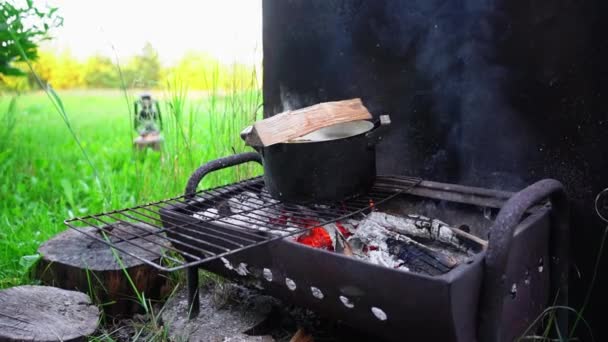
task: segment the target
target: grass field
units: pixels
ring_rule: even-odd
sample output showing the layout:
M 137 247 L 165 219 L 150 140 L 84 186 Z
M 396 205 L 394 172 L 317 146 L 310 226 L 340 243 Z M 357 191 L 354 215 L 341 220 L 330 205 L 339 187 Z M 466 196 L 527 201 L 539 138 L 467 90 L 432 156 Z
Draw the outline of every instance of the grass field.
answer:
M 110 210 L 177 195 L 183 192 L 186 181 L 193 170 L 206 161 L 237 152 L 248 150 L 240 140 L 238 133 L 245 126 L 254 121 L 257 108 L 261 102 L 261 94 L 257 91 L 235 92 L 223 95 L 189 95 L 180 87 L 154 94 L 160 99 L 165 125 L 163 132 L 165 142 L 162 153 L 151 151 L 138 152 L 131 148 L 135 133 L 132 127 L 132 103 L 137 93 L 126 95 L 119 91 L 66 91 L 58 94 L 65 109 L 71 130 L 44 92 L 20 95 L 11 106 L 11 96 L 0 94 L 0 288 L 31 282 L 27 269 L 36 259 L 36 250 L 41 243 L 58 232 L 65 229 L 63 222 L 66 218 Z M 214 173 L 202 186 L 208 186 L 228 182 L 260 172 L 255 166 L 247 166 Z M 71 132 L 80 140 L 84 153 L 77 143 Z

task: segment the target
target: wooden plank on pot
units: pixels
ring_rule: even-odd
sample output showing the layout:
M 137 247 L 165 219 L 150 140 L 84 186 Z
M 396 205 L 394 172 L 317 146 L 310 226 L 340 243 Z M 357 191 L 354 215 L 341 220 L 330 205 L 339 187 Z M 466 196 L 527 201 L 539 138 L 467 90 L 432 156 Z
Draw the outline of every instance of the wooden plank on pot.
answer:
M 359 120 L 368 120 L 372 118 L 371 114 L 363 104 L 359 98 L 347 100 L 321 103 L 311 106 L 295 110 L 286 111 L 263 120 L 259 121 L 245 129 L 241 134 L 246 143 L 251 146 L 268 146 L 297 138 L 317 130 L 321 128 L 341 123 Z
M 0 291 L 0 341 L 86 341 L 88 336 L 95 332 L 99 323 L 99 309 L 91 303 L 90 297 L 84 293 L 45 286 L 28 286 L 11 287 Z

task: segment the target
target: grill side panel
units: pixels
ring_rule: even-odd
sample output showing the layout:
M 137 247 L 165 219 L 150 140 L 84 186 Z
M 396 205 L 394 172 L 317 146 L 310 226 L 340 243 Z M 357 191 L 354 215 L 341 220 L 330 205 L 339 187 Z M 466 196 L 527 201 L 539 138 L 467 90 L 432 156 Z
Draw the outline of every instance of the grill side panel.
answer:
M 472 264 L 463 265 L 454 271 L 443 276 L 434 278 L 385 268 L 333 253 L 313 248 L 285 239 L 270 243 L 262 247 L 243 251 L 226 257 L 232 269 L 227 268 L 223 261 L 215 261 L 202 264 L 201 268 L 263 289 L 267 293 L 288 302 L 323 313 L 326 317 L 343 321 L 350 325 L 393 341 L 401 341 L 405 339 L 437 341 L 471 341 L 475 332 L 475 306 L 463 316 L 454 316 L 459 312 L 452 307 L 458 298 L 470 298 L 471 303 L 476 301 L 477 292 L 473 292 L 480 287 L 483 257 L 479 256 Z M 242 276 L 236 270 L 236 266 L 245 262 L 250 275 Z M 270 270 L 272 277 L 270 281 L 263 276 L 264 269 Z M 313 295 L 313 288 L 321 291 L 323 299 Z M 295 288 L 288 286 L 293 281 Z M 384 314 L 387 320 L 382 320 Z
M 552 271 L 549 246 L 550 236 L 550 221 L 547 209 L 542 209 L 523 220 L 515 232 L 506 270 L 506 279 L 510 292 L 504 293 L 503 298 L 503 310 L 501 318 L 502 326 L 509 328 L 503 329 L 502 341 L 512 341 L 520 337 L 528 327 L 554 299 L 548 296 L 551 292 L 550 277 Z

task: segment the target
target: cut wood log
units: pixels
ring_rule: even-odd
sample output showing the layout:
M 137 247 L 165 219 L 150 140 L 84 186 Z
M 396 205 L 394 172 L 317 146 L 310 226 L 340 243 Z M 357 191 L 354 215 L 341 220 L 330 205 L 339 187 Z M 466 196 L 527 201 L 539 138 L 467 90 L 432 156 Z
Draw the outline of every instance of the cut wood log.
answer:
M 88 336 L 94 333 L 98 327 L 99 317 L 99 309 L 91 303 L 90 297 L 83 293 L 45 286 L 19 286 L 0 291 L 0 341 L 86 341 Z
M 287 111 L 257 122 L 252 126 L 250 126 L 241 132 L 241 136 L 249 146 L 268 146 L 297 138 L 317 130 L 321 128 L 341 123 L 359 120 L 368 120 L 372 118 L 371 114 L 363 104 L 359 98 L 347 100 L 321 103 L 296 110 Z
M 159 300 L 165 297 L 171 290 L 171 282 L 166 274 L 138 259 L 111 248 L 107 245 L 75 230 L 69 229 L 59 234 L 42 245 L 37 251 L 42 257 L 36 268 L 36 275 L 44 284 L 86 292 L 92 295 L 95 302 L 103 305 L 104 312 L 110 316 L 129 315 L 139 312 L 143 309 L 133 288 L 123 269 L 127 271 L 131 280 L 139 292 L 144 294 L 146 299 Z M 163 246 L 167 246 L 167 241 L 155 234 L 156 229 L 143 224 L 131 225 L 112 225 L 112 232 L 124 241 L 113 241 L 114 245 L 127 252 L 153 262 L 158 262 L 163 252 Z M 83 231 L 92 235 L 99 234 L 97 229 L 84 226 Z M 115 257 L 120 255 L 121 263 Z M 143 237 L 136 237 L 136 235 L 148 235 Z M 113 236 L 112 240 L 119 240 Z

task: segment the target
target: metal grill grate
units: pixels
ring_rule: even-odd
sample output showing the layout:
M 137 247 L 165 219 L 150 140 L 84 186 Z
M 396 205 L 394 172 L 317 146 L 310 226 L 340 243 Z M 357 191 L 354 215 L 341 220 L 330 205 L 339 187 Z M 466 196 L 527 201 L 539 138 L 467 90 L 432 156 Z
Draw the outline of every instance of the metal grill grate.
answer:
M 416 178 L 401 178 L 404 183 L 397 188 L 388 188 L 384 186 L 374 186 L 367 194 L 333 203 L 323 202 L 304 205 L 281 202 L 272 198 L 265 189 L 263 179 L 259 177 L 228 185 L 198 192 L 193 195 L 178 197 L 120 210 L 66 220 L 66 225 L 108 245 L 125 254 L 136 258 L 161 270 L 172 271 L 196 265 L 292 235 L 300 233 L 313 226 L 319 226 L 342 220 L 367 211 L 418 184 L 420 180 Z M 162 248 L 163 252 L 150 250 L 151 244 Z M 152 254 L 158 258 L 149 258 Z M 123 248 L 128 244 L 130 248 Z

